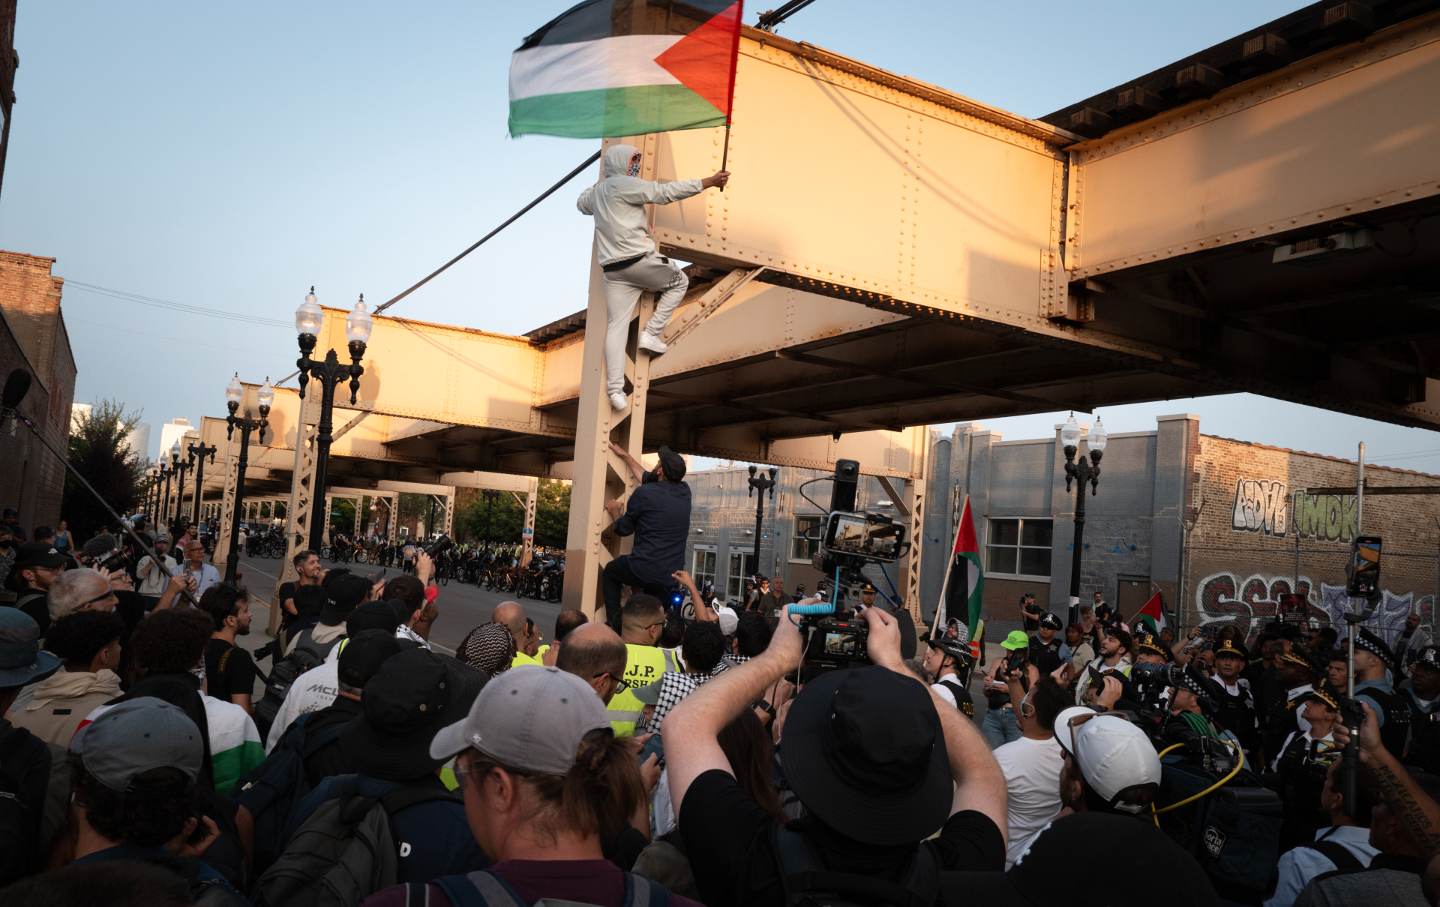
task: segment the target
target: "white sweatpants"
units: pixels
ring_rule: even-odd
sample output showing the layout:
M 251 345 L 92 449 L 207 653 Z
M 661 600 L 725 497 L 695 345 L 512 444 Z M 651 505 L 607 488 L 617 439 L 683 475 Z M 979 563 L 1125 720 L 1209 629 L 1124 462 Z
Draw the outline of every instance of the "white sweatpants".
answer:
M 670 259 L 653 252 L 625 268 L 604 273 L 608 321 L 605 343 L 607 393 L 624 393 L 624 376 L 625 352 L 629 329 L 641 293 L 645 291 L 660 292 L 655 311 L 643 329 L 659 337 L 674 311 L 683 298 L 688 287 L 688 278 Z

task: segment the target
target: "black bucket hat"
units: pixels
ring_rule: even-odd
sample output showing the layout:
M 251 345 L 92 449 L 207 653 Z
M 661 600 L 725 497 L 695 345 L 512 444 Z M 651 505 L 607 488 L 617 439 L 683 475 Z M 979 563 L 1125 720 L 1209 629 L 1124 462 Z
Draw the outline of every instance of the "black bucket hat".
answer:
M 786 778 L 809 812 L 837 832 L 859 842 L 884 846 L 920 842 L 941 827 L 951 813 L 953 782 L 940 721 L 929 693 L 913 681 L 879 665 L 827 672 L 808 684 L 790 709 L 781 756 Z

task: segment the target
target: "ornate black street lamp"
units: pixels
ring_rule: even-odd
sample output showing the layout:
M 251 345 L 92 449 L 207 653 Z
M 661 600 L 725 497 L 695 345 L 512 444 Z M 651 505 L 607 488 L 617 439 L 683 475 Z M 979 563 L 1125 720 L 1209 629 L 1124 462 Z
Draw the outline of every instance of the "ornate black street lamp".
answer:
M 234 583 L 236 579 L 239 559 L 238 538 L 245 491 L 245 475 L 248 464 L 248 447 L 252 431 L 258 430 L 259 441 L 263 444 L 268 423 L 268 416 L 274 399 L 274 390 L 268 378 L 257 393 L 258 417 L 252 415 L 247 411 L 243 416 L 237 415 L 245 392 L 236 373 L 226 390 L 227 406 L 227 439 L 232 437 L 236 427 L 241 431 L 234 500 L 230 530 L 229 548 L 226 565 L 225 582 Z
M 755 572 L 759 571 L 765 492 L 770 491 L 772 501 L 779 471 L 777 467 L 769 467 L 768 476 L 761 474 L 755 465 L 749 465 L 749 494 L 755 494 L 758 490 L 754 533 L 753 568 Z
M 172 467 L 177 474 L 176 483 L 176 492 L 172 520 L 171 515 L 167 513 L 166 518 L 171 520 L 171 527 L 177 526 L 180 522 L 183 514 L 183 499 L 186 473 L 193 467 L 193 454 L 186 458 L 181 458 L 182 448 L 178 439 L 171 448 L 171 459 Z
M 201 516 L 204 473 L 204 467 L 207 457 L 213 464 L 217 450 L 217 446 L 204 444 L 203 439 L 188 445 L 188 451 L 195 465 L 195 487 L 192 511 L 192 522 L 199 523 Z
M 1081 431 L 1072 414 L 1061 430 L 1061 441 L 1066 461 L 1065 468 L 1067 493 L 1076 481 L 1076 507 L 1069 596 L 1069 623 L 1078 623 L 1079 589 L 1086 507 L 1085 484 L 1090 484 L 1092 497 L 1098 490 L 1098 481 L 1101 473 L 1100 464 L 1108 437 L 1098 415 L 1086 441 L 1090 458 L 1076 457 Z
M 323 360 L 315 360 L 310 355 L 316 346 L 318 333 L 323 325 L 323 313 L 319 307 L 313 287 L 294 315 L 301 355 L 297 361 L 300 399 L 304 399 L 307 383 L 312 378 L 320 382 L 322 395 L 316 442 L 316 470 L 311 500 L 325 502 L 329 453 L 333 437 L 333 411 L 335 387 L 342 382 L 349 380 L 350 404 L 356 404 L 360 377 L 365 372 L 360 362 L 364 355 L 373 324 L 362 295 L 346 319 L 346 333 L 351 364 L 341 364 L 333 348 L 328 350 Z M 311 550 L 320 551 L 329 514 L 322 519 L 311 518 L 309 544 Z

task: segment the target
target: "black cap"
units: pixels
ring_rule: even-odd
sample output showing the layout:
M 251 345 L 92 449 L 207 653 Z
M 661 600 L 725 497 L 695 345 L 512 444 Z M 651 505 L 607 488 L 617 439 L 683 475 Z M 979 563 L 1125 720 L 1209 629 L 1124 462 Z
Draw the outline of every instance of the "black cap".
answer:
M 1039 626 L 1046 629 L 1059 630 L 1063 628 L 1063 623 L 1058 616 L 1050 612 L 1046 612 L 1039 620 Z
M 877 590 L 871 582 L 866 582 L 861 586 L 861 590 L 862 595 L 868 594 L 869 595 L 875 595 Z
M 371 590 L 371 583 L 364 578 L 347 571 L 338 575 L 327 575 L 323 585 L 327 600 L 319 615 L 320 622 L 332 626 L 345 622 L 352 612 L 365 598 Z
M 382 630 L 393 635 L 399 623 L 396 612 L 391 602 L 369 601 L 356 606 L 346 619 L 347 635 L 354 637 L 360 633 L 371 630 Z
M 400 653 L 403 648 L 400 641 L 390 632 L 378 629 L 371 629 L 350 635 L 338 657 L 338 677 L 341 685 L 362 690 L 388 658 Z
M 356 771 L 386 780 L 409 780 L 430 776 L 441 762 L 430 757 L 430 742 L 441 728 L 465 716 L 484 683 L 486 677 L 453 659 L 420 648 L 402 649 L 384 661 L 363 688 L 363 716 L 346 726 L 340 737 L 340 745 L 353 754 Z
M 957 639 L 953 639 L 943 636 L 927 636 L 926 643 L 931 648 L 938 649 L 956 660 L 957 664 L 963 667 L 967 667 L 972 663 L 973 659 L 968 646 Z
M 662 445 L 658 452 L 659 461 L 664 470 L 667 481 L 680 482 L 686 473 L 686 465 L 685 460 L 668 446 Z
M 69 557 L 48 544 L 31 542 L 19 545 L 16 551 L 16 557 L 13 566 L 15 570 L 35 567 L 57 569 L 69 563 Z
M 1396 666 L 1395 656 L 1388 644 L 1379 636 L 1370 630 L 1364 628 L 1360 628 L 1355 640 L 1356 647 L 1368 651 L 1382 660 L 1390 670 L 1394 670 Z
M 113 536 L 106 534 L 91 539 L 84 545 L 81 552 L 83 556 L 93 559 L 102 557 L 116 548 L 117 544 Z
M 1421 667 L 1433 670 L 1440 670 L 1440 647 L 1432 645 L 1421 649 L 1411 666 L 1412 674 L 1416 667 Z

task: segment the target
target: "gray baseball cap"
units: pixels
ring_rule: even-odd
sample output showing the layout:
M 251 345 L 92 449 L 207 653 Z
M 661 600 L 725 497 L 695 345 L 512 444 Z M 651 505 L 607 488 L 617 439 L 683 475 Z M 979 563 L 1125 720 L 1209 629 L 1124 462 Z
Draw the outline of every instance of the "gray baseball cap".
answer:
M 476 699 L 465 718 L 438 731 L 431 744 L 430 756 L 444 761 L 472 746 L 503 765 L 551 775 L 565 775 L 574 763 L 578 746 L 589 731 L 610 728 L 610 714 L 593 689 L 577 676 L 553 667 L 523 665 L 493 677 Z
M 72 739 L 69 750 L 78 756 L 87 773 L 112 790 L 125 791 L 136 775 L 158 768 L 173 767 L 181 770 L 193 781 L 200 773 L 204 757 L 204 743 L 198 726 L 177 706 L 154 697 L 140 697 L 117 704 L 108 709 L 92 723 L 80 729 Z

